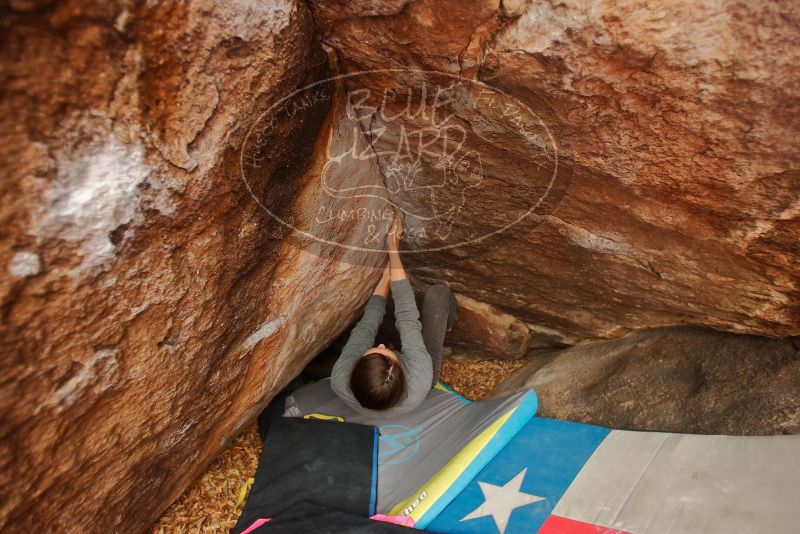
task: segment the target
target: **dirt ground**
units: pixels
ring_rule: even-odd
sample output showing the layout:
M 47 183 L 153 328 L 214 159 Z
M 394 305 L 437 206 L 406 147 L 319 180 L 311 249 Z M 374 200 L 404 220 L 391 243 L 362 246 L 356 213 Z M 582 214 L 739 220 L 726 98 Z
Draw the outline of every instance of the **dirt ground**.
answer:
M 236 523 L 251 483 L 262 447 L 255 424 L 253 424 L 235 439 L 231 444 L 209 467 L 184 494 L 180 499 L 167 509 L 153 529 L 153 534 L 196 534 L 214 532 L 227 533 Z M 471 400 L 479 400 L 515 370 L 525 365 L 526 359 L 512 361 L 502 360 L 488 360 L 476 362 L 444 361 L 441 380 L 455 391 Z

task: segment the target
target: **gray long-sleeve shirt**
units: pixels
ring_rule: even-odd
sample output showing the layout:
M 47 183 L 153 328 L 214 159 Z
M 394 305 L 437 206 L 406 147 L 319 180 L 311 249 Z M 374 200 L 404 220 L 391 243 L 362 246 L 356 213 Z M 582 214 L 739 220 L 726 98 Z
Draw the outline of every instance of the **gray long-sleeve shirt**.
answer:
M 423 341 L 420 317 L 410 283 L 407 279 L 391 282 L 391 291 L 395 305 L 396 326 L 401 338 L 401 351 L 396 351 L 400 363 L 404 371 L 407 385 L 406 397 L 394 406 L 386 410 L 378 411 L 365 408 L 355 398 L 349 386 L 350 379 L 353 368 L 367 350 L 373 347 L 378 330 L 384 316 L 386 307 L 386 299 L 377 295 L 371 296 L 367 302 L 362 318 L 354 328 L 333 369 L 331 379 L 332 390 L 349 406 L 360 413 L 388 419 L 395 415 L 409 412 L 420 405 L 430 392 L 433 376 L 432 361 Z

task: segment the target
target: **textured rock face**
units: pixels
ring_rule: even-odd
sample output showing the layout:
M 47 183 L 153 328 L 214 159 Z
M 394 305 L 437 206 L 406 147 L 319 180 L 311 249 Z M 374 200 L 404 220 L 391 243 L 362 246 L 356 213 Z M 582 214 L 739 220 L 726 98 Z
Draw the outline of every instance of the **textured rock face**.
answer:
M 330 96 L 307 100 L 303 106 L 270 108 L 282 95 L 326 75 L 326 61 L 305 6 L 297 2 L 92 2 L 80 0 L 65 2 L 12 2 L 2 10 L 0 156 L 4 173 L 0 188 L 0 304 L 0 496 L 0 531 L 29 530 L 31 518 L 46 518 L 51 529 L 63 532 L 135 532 L 145 530 L 248 419 L 352 318 L 379 274 L 366 267 L 375 260 L 362 252 L 318 249 L 314 256 L 258 205 L 278 206 L 282 215 L 313 222 L 321 179 L 342 185 L 381 179 L 375 165 L 324 167 L 327 153 L 335 142 L 360 143 L 347 128 L 334 140 L 330 124 L 347 124 L 340 104 L 329 114 Z M 316 233 L 332 232 L 343 244 L 364 239 L 361 224 L 329 224 Z M 274 132 L 259 136 L 276 117 Z M 349 260 L 335 264 L 321 257 Z
M 347 71 L 379 70 L 347 81 L 363 103 L 365 131 L 371 136 L 390 189 L 394 171 L 431 183 L 457 184 L 435 194 L 399 183 L 392 193 L 419 239 L 409 241 L 416 250 L 439 248 L 416 257 L 418 282 L 447 282 L 458 292 L 505 310 L 556 340 L 619 336 L 635 328 L 691 323 L 732 331 L 777 336 L 800 334 L 798 239 L 800 235 L 800 162 L 796 141 L 800 128 L 799 69 L 800 13 L 796 2 L 657 2 L 627 1 L 505 2 L 472 0 L 347 2 L 314 0 L 309 4 L 327 42 L 340 53 Z M 405 166 L 399 148 L 417 133 L 431 138 L 444 131 L 462 135 L 459 154 L 441 166 L 442 148 L 417 150 L 418 161 Z M 430 87 L 447 87 L 445 75 L 413 75 L 404 69 L 431 70 L 462 78 L 436 117 L 413 111 L 436 105 Z M 474 247 L 441 248 L 503 225 L 519 211 L 533 206 L 533 214 L 495 239 Z M 450 227 L 430 223 L 437 206 L 459 207 Z M 370 106 L 387 111 L 368 114 Z
M 800 432 L 800 344 L 797 339 L 776 340 L 753 336 L 732 334 L 691 327 L 673 327 L 639 331 L 616 340 L 585 343 L 564 350 L 543 366 L 536 359 L 499 385 L 489 397 L 500 397 L 522 389 L 534 388 L 540 399 L 540 416 L 602 425 L 615 428 L 714 434 L 763 435 Z
M 450 344 L 461 358 L 474 359 L 498 358 L 503 359 L 516 359 L 525 355 L 531 340 L 530 332 L 526 325 L 511 315 L 503 312 L 485 303 L 457 294 L 458 308 L 457 319 L 447 337 Z

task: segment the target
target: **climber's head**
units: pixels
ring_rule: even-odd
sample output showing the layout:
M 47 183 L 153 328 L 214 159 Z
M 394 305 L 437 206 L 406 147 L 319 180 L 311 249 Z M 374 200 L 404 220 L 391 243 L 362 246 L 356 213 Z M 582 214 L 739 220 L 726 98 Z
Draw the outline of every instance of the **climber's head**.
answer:
M 397 404 L 405 396 L 406 383 L 403 370 L 394 351 L 382 344 L 381 344 L 366 351 L 353 370 L 350 379 L 350 388 L 354 396 L 363 407 L 374 410 L 386 410 Z

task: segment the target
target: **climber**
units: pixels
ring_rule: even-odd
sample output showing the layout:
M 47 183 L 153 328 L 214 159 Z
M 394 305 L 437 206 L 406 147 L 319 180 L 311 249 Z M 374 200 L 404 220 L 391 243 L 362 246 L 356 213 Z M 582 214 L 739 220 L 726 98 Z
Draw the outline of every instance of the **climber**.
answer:
M 437 382 L 441 370 L 443 345 L 446 332 L 455 321 L 457 310 L 456 298 L 446 285 L 433 285 L 426 291 L 422 305 L 421 321 L 410 283 L 407 278 L 398 250 L 403 221 L 397 215 L 386 239 L 389 262 L 366 305 L 362 318 L 354 328 L 332 371 L 331 384 L 333 390 L 348 406 L 361 413 L 373 414 L 378 410 L 385 417 L 409 412 L 420 405 Z M 393 295 L 396 325 L 401 341 L 401 351 L 396 351 L 382 343 L 374 346 L 376 335 L 385 313 L 386 303 L 389 293 Z

